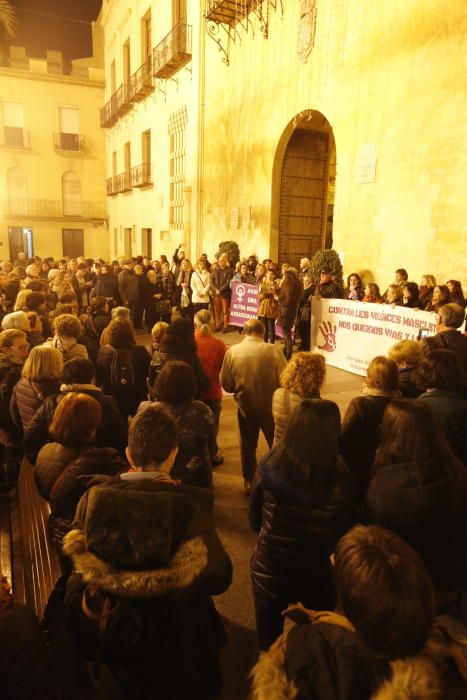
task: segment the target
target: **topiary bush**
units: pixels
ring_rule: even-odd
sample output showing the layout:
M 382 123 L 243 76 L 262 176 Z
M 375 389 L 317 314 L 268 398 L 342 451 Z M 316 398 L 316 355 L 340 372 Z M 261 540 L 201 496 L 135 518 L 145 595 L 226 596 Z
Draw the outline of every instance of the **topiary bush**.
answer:
M 319 282 L 321 269 L 325 266 L 330 267 L 333 275 L 334 281 L 343 287 L 343 268 L 338 253 L 333 249 L 327 249 L 318 251 L 314 254 L 310 265 L 314 283 L 318 284 Z
M 225 241 L 220 243 L 217 253 L 215 254 L 215 258 L 218 260 L 221 254 L 226 253 L 231 268 L 235 268 L 235 265 L 239 262 L 240 258 L 240 250 L 238 244 L 234 241 Z

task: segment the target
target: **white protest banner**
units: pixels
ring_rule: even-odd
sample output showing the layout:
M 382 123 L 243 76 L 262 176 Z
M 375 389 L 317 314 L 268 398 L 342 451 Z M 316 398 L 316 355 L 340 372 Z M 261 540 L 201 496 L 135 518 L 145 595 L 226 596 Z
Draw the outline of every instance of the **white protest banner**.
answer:
M 436 314 L 398 306 L 393 307 L 387 304 L 376 304 L 337 299 L 312 299 L 312 307 L 311 346 L 314 352 L 318 352 L 324 355 L 328 364 L 364 376 L 369 363 L 376 355 L 386 355 L 389 348 L 399 340 L 408 339 L 416 340 L 421 329 L 425 329 L 425 335 L 434 335 L 436 331 Z
M 243 327 L 244 323 L 248 320 L 257 318 L 258 307 L 259 303 L 257 286 L 252 284 L 246 284 L 239 282 L 232 283 L 232 289 L 229 318 L 230 325 Z

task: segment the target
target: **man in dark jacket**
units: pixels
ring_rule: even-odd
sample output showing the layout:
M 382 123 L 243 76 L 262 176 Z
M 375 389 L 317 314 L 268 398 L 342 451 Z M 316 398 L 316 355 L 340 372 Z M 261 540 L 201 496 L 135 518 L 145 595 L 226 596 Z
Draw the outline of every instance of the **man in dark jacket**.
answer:
M 118 289 L 123 305 L 129 308 L 133 319 L 133 316 L 135 307 L 138 300 L 139 288 L 138 280 L 133 270 L 134 264 L 132 259 L 128 258 L 123 261 L 123 269 L 118 275 Z
M 215 315 L 215 330 L 218 331 L 222 329 L 223 333 L 228 331 L 230 299 L 230 283 L 233 273 L 229 266 L 229 262 L 226 254 L 222 254 L 219 258 L 217 266 L 213 270 L 211 274 L 211 289 L 213 293 L 213 299 Z
M 136 697 L 147 700 L 156 696 L 169 700 L 188 697 L 194 700 L 215 700 L 221 687 L 219 652 L 226 640 L 221 623 L 210 596 L 223 593 L 230 585 L 232 574 L 231 562 L 214 529 L 212 513 L 213 495 L 197 488 L 179 485 L 167 476 L 177 452 L 177 426 L 171 415 L 161 407 L 151 405 L 136 416 L 130 429 L 127 454 L 133 469 L 121 478 L 100 478 L 93 481 L 77 507 L 74 529 L 64 538 L 64 550 L 73 562 L 75 574 L 69 580 L 65 605 L 70 632 L 82 657 L 105 663 L 106 673 L 101 673 L 102 683 L 109 675 L 124 697 Z M 106 602 L 119 613 L 110 616 L 102 632 Z M 85 607 L 97 614 L 85 615 Z
M 42 405 L 37 411 L 24 434 L 23 442 L 26 455 L 31 463 L 35 463 L 36 459 L 41 447 L 52 440 L 49 431 L 55 409 L 60 400 L 69 392 L 85 393 L 93 397 L 100 403 L 102 410 L 102 418 L 96 433 L 96 447 L 113 447 L 123 454 L 127 444 L 127 426 L 121 414 L 113 397 L 105 394 L 94 383 L 94 368 L 90 360 L 82 358 L 75 358 L 65 363 L 63 377 L 63 383 L 60 389 L 60 393 L 47 397 Z
M 459 305 L 454 303 L 450 303 L 439 307 L 438 314 L 437 334 L 423 339 L 423 350 L 425 354 L 433 350 L 439 349 L 450 350 L 454 352 L 459 359 L 465 375 L 467 376 L 467 337 L 462 332 L 457 330 L 462 326 L 464 319 L 464 309 Z M 464 379 L 464 391 L 465 389 L 465 377 Z
M 331 268 L 328 266 L 324 266 L 320 272 L 320 279 L 319 283 L 316 287 L 315 292 L 316 296 L 324 298 L 343 298 L 343 291 L 339 284 L 334 281 Z

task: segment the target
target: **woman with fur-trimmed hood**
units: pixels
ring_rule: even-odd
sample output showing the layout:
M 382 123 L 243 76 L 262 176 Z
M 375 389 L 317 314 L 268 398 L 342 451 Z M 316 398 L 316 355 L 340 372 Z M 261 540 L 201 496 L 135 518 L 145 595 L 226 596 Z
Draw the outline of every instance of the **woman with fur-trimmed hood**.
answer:
M 253 684 L 251 700 L 461 700 L 467 696 L 467 629 L 461 622 L 446 615 L 436 618 L 433 588 L 427 571 L 418 555 L 398 536 L 377 526 L 356 526 L 340 540 L 335 553 L 335 577 L 338 596 L 338 612 L 306 610 L 301 604 L 289 607 L 285 614 L 288 619 L 288 629 L 260 658 L 252 672 Z
M 212 516 L 213 496 L 208 490 L 185 486 L 170 478 L 169 472 L 176 454 L 176 423 L 167 410 L 151 405 L 135 417 L 130 430 L 127 456 L 132 468 L 118 478 L 96 477 L 78 505 L 74 529 L 65 536 L 63 549 L 72 561 L 74 572 L 68 582 L 65 605 L 69 631 L 80 656 L 94 663 L 95 670 L 100 669 L 101 684 L 110 678 L 106 698 L 120 697 L 147 700 L 159 697 L 165 700 L 213 700 L 218 697 L 221 687 L 219 652 L 225 641 L 225 633 L 210 596 L 224 592 L 230 585 L 232 573 L 231 563 L 214 529 Z

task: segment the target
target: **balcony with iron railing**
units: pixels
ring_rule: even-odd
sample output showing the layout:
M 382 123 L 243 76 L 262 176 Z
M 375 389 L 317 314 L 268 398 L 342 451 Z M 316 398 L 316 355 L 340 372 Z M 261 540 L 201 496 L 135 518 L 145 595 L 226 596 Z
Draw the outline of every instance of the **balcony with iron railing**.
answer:
M 54 141 L 54 147 L 55 151 L 63 151 L 84 152 L 85 148 L 85 137 L 79 134 L 63 132 L 58 133 L 54 133 L 53 137 Z
M 131 169 L 131 186 L 135 188 L 148 186 L 153 184 L 152 173 L 152 167 L 151 163 L 143 163 L 136 166 Z
M 233 24 L 239 21 L 246 16 L 253 7 L 258 4 L 258 0 L 206 0 L 205 5 L 205 16 L 207 20 L 227 24 Z
M 192 60 L 192 26 L 181 22 L 176 25 L 172 29 L 153 51 L 154 76 L 161 79 L 166 79 L 170 78 L 179 70 Z
M 30 145 L 29 132 L 21 127 L 3 126 L 3 136 L 1 146 L 6 148 L 25 149 L 30 149 Z
M 132 102 L 138 102 L 144 99 L 146 96 L 154 91 L 154 82 L 152 58 L 149 56 L 139 69 L 131 76 L 128 86 L 129 96 L 129 100 Z
M 132 189 L 131 182 L 131 171 L 128 171 L 115 176 L 113 177 L 114 182 L 113 187 L 115 194 L 128 192 Z
M 62 220 L 67 218 L 88 219 L 105 219 L 107 215 L 105 204 L 101 202 L 76 199 L 64 200 L 29 199 L 23 198 L 10 198 L 1 202 L 2 213 L 7 216 L 27 218 Z
M 100 111 L 100 125 L 104 128 L 108 128 L 114 125 L 120 117 L 127 113 L 132 107 L 132 102 L 130 98 L 130 82 L 122 84 L 113 94 L 111 97 Z

